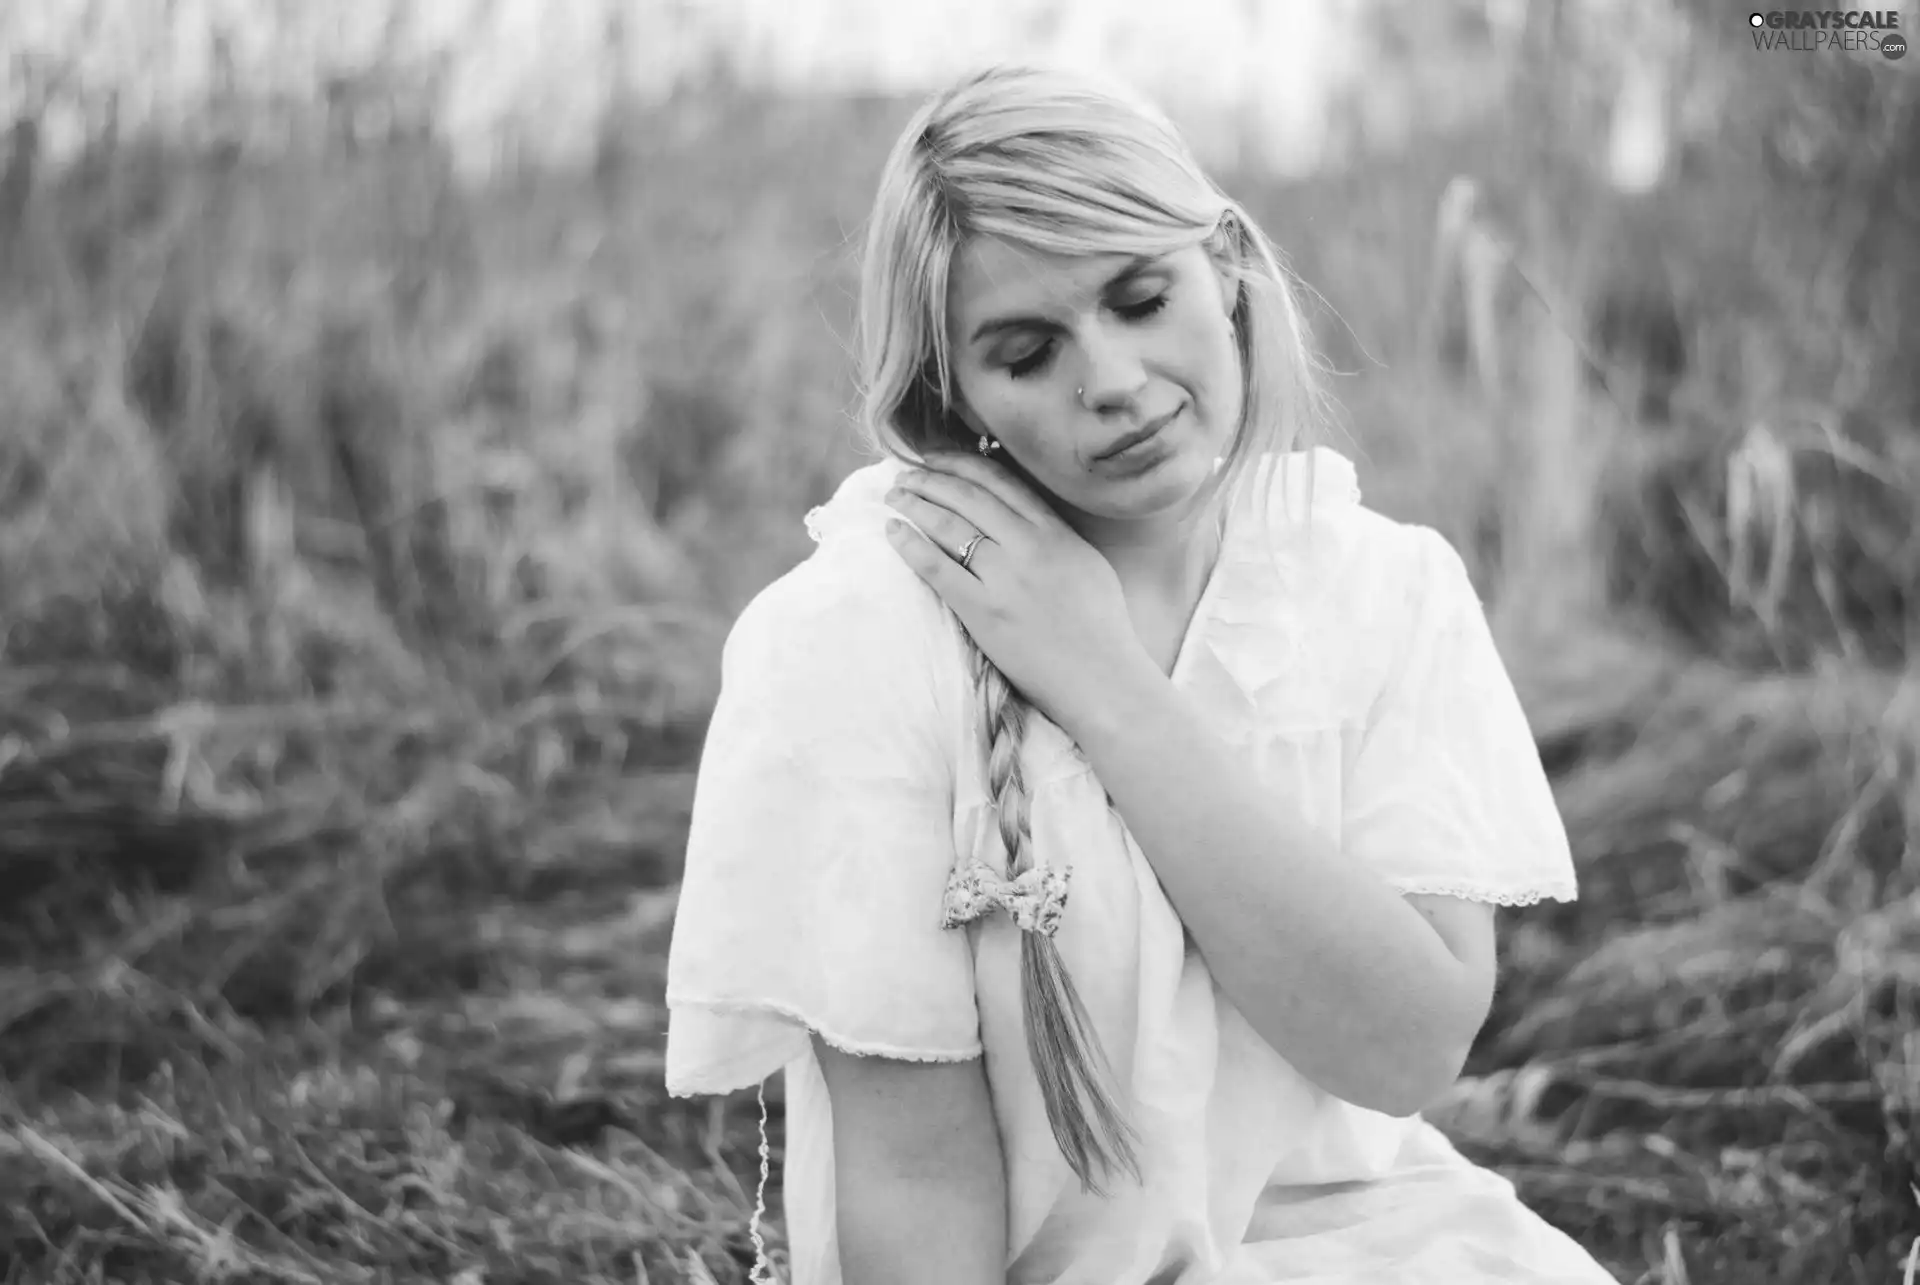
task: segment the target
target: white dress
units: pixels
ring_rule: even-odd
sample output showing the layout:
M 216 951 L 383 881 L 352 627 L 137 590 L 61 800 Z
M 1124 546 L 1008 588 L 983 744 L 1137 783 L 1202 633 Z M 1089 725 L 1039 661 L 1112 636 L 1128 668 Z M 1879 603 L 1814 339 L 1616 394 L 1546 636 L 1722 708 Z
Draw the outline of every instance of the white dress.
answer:
M 965 853 L 1006 869 L 982 786 L 964 644 L 957 622 L 884 538 L 884 493 L 901 464 L 888 460 L 855 471 L 807 521 L 819 548 L 746 607 L 724 647 L 722 688 L 701 763 L 668 973 L 667 1087 L 676 1096 L 729 1093 L 786 1072 L 787 1151 L 783 1178 L 792 1285 L 839 1285 L 830 1107 L 808 1031 L 848 1051 L 924 1061 L 984 1058 L 1009 1179 L 1009 1285 L 1615 1285 L 1588 1253 L 1521 1204 L 1506 1179 L 1466 1161 L 1430 1123 L 1364 1110 L 1322 1091 L 1264 1042 L 1220 992 L 1088 763 L 1058 728 L 1036 718 L 1026 760 L 1037 862 L 1072 865 L 1071 897 L 1056 942 L 1093 1019 L 1140 1141 L 1145 1183 L 1099 1198 L 1083 1192 L 1055 1145 L 1024 1045 L 1017 928 L 1000 912 L 953 931 L 938 924 L 945 879 Z M 1460 557 L 1441 535 L 1365 508 L 1349 460 L 1318 447 L 1281 458 L 1286 503 L 1273 505 L 1272 561 L 1249 505 L 1237 509 L 1170 678 L 1272 787 L 1392 887 L 1513 905 L 1577 895 L 1567 839 L 1523 713 Z

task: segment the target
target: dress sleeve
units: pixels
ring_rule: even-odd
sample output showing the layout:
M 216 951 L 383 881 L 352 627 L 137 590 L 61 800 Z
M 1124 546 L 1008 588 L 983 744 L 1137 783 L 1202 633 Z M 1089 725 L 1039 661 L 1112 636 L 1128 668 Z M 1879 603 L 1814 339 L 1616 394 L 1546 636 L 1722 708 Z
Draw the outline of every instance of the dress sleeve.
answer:
M 1505 905 L 1576 899 L 1577 885 L 1569 842 L 1529 725 L 1464 564 L 1454 547 L 1432 528 L 1414 527 L 1413 580 L 1408 591 L 1411 613 L 1392 672 L 1372 709 L 1352 767 L 1343 808 L 1343 844 L 1349 854 L 1378 872 L 1401 892 L 1444 894 Z
M 968 1059 L 981 1053 L 969 937 L 940 927 L 941 896 L 954 859 L 952 753 L 941 715 L 938 621 L 896 576 L 832 592 L 804 565 L 751 601 L 730 632 L 723 651 L 721 687 L 698 769 L 683 877 L 668 960 L 666 1082 L 673 1096 L 731 1092 L 754 1084 L 810 1051 L 810 1031 L 848 1052 L 923 1061 Z

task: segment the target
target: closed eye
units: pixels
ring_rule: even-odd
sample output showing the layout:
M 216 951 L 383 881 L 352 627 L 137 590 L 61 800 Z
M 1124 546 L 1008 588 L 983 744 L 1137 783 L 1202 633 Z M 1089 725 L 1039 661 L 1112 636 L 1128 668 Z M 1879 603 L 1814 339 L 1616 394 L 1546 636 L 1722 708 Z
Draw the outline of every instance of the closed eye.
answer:
M 1037 373 L 1047 365 L 1056 349 L 1055 341 L 1048 339 L 1034 350 L 1006 367 L 1009 376 L 1015 379 L 1023 379 Z M 1127 320 L 1137 322 L 1145 321 L 1161 311 L 1168 301 L 1168 291 L 1140 303 L 1115 309 Z

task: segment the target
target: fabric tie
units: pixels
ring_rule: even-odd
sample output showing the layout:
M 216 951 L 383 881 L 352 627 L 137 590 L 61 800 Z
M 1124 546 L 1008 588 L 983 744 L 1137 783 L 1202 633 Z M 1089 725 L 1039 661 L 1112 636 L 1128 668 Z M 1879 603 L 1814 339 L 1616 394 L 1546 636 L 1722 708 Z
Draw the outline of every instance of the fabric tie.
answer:
M 1066 867 L 1034 867 L 1009 880 L 998 875 L 984 862 L 976 858 L 954 870 L 948 881 L 943 902 L 942 927 L 953 928 L 970 922 L 997 907 L 1008 912 L 1020 929 L 1051 937 L 1057 928 L 1067 903 L 1069 873 Z

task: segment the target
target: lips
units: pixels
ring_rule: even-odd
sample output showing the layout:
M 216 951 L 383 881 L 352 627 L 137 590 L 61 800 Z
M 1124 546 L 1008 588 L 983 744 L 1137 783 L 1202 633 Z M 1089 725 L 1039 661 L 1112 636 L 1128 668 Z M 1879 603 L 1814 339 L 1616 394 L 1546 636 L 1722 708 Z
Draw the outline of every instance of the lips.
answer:
M 1123 436 L 1097 455 L 1096 459 L 1105 460 L 1157 434 L 1178 415 L 1183 407 L 1178 407 L 1173 411 L 1154 420 L 1141 428 Z

